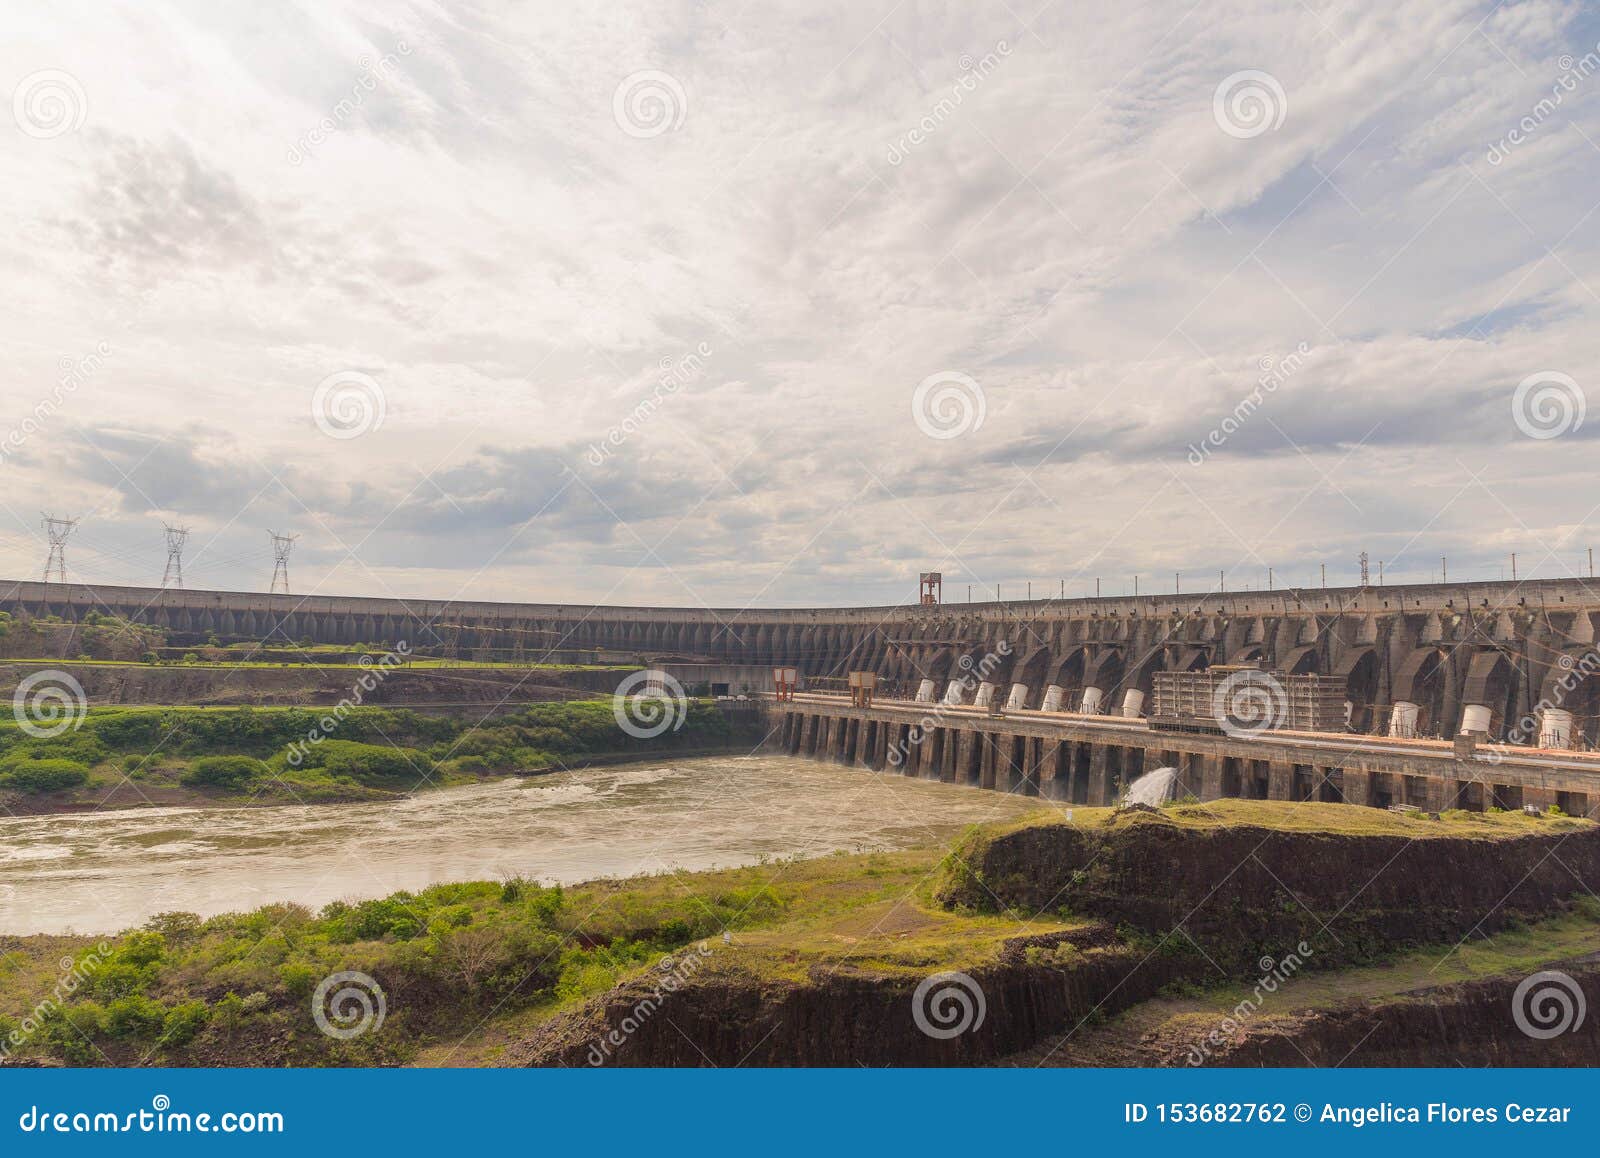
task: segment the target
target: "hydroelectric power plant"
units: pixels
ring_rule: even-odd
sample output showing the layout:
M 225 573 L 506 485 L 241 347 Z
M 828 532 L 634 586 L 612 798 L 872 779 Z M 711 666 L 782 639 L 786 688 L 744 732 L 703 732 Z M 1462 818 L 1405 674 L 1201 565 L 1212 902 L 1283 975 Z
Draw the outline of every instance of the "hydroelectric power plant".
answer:
M 705 675 L 706 691 L 771 693 L 774 669 L 794 668 L 800 686 L 768 705 L 770 744 L 788 753 L 1076 803 L 1105 805 L 1149 769 L 1175 767 L 1180 795 L 1476 810 L 1533 808 L 1583 816 L 1600 803 L 1599 595 L 1583 580 L 1302 589 L 1216 594 L 944 604 L 926 596 L 919 604 L 850 608 L 696 609 L 410 600 L 12 582 L 0 589 L 0 609 L 20 618 L 76 622 L 95 612 L 159 626 L 177 643 L 210 639 L 386 645 L 489 660 L 573 655 Z M 866 674 L 876 686 L 869 694 L 846 696 L 853 677 Z

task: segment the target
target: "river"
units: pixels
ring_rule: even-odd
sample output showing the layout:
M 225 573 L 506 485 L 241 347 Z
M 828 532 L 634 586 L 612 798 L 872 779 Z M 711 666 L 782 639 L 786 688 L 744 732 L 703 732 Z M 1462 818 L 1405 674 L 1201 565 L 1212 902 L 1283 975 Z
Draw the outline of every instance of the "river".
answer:
M 179 909 L 210 915 L 288 900 L 317 908 L 331 900 L 375 897 L 443 881 L 498 878 L 512 872 L 561 883 L 665 871 L 737 866 L 768 857 L 907 847 L 953 832 L 959 825 L 1009 818 L 1038 805 L 1039 801 L 780 756 L 726 757 L 596 768 L 424 792 L 403 801 L 374 804 L 217 808 L 169 807 L 0 819 L 0 934 L 113 932 L 142 922 L 157 912 Z

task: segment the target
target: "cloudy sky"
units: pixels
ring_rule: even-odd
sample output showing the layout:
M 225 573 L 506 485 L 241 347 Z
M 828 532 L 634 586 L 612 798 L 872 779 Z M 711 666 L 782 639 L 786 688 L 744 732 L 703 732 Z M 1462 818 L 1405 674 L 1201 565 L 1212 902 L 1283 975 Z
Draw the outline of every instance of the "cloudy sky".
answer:
M 934 3 L 224 4 L 58 2 L 14 16 L 0 45 L 4 376 L 0 399 L 0 573 L 37 579 L 46 557 L 40 510 L 81 519 L 67 552 L 73 579 L 158 584 L 164 521 L 189 527 L 187 586 L 265 589 L 273 571 L 268 529 L 298 534 L 290 569 L 296 592 L 732 606 L 905 601 L 925 568 L 944 571 L 947 598 L 1000 594 L 1149 591 L 1247 585 L 1353 579 L 1360 550 L 1397 580 L 1498 578 L 1516 551 L 1520 575 L 1574 575 L 1600 536 L 1590 392 L 1600 388 L 1600 13 L 1575 2 Z

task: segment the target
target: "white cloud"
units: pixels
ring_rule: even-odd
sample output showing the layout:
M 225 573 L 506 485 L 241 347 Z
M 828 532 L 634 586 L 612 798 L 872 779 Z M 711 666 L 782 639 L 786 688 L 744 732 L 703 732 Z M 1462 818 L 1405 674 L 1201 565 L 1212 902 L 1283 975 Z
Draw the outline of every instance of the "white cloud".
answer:
M 1265 4 L 1047 7 L 1030 27 L 1007 6 L 615 5 L 554 11 L 500 4 L 328 5 L 245 14 L 183 4 L 57 5 L 28 14 L 0 47 L 7 93 L 41 68 L 71 72 L 88 100 L 82 128 L 47 140 L 1 125 L 5 370 L 0 396 L 11 429 L 59 384 L 61 359 L 111 351 L 4 465 L 0 563 L 13 575 L 39 568 L 38 508 L 83 515 L 72 563 L 84 579 L 151 583 L 161 575 L 160 515 L 192 524 L 190 585 L 263 587 L 266 527 L 297 529 L 296 581 L 325 591 L 714 604 L 885 601 L 909 597 L 919 570 L 1035 594 L 1195 575 L 1345 575 L 1359 549 L 1420 580 L 1448 553 L 1453 576 L 1493 575 L 1510 547 L 1557 575 L 1576 565 L 1595 518 L 1584 487 L 1591 428 L 1535 445 L 1511 423 L 1511 391 L 1527 373 L 1561 369 L 1593 391 L 1600 281 L 1593 226 L 1600 165 L 1600 75 L 1586 78 L 1499 163 L 1486 155 L 1600 38 L 1600 22 L 1573 3 L 1452 1 L 1382 10 Z M 309 412 L 316 383 L 342 369 L 372 375 L 385 393 L 384 425 L 356 440 L 323 438 Z M 924 436 L 909 411 L 916 383 L 948 369 L 979 381 L 988 407 L 981 430 L 945 442 Z M 1212 95 L 1223 78 L 1249 68 L 1272 74 L 1288 103 L 1281 127 L 1246 140 L 1218 129 Z M 668 73 L 684 93 L 681 126 L 639 138 L 614 121 L 616 86 L 641 69 Z M 1252 390 L 1263 357 L 1280 361 L 1303 344 L 1313 353 L 1199 468 L 1185 457 Z M 663 394 L 662 372 L 704 346 L 703 366 Z M 585 451 L 626 425 L 628 437 L 597 467 Z

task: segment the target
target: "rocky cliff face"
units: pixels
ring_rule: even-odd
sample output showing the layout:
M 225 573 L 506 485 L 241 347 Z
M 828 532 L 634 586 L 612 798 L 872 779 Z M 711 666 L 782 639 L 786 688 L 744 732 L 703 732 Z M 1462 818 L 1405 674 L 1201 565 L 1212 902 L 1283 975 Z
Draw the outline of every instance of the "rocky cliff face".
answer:
M 971 970 L 970 979 L 982 993 L 983 1020 L 946 1039 L 926 1033 L 914 1015 L 919 976 L 886 977 L 848 966 L 813 966 L 805 982 L 767 982 L 732 970 L 700 977 L 676 992 L 662 994 L 648 977 L 623 984 L 574 1013 L 553 1020 L 510 1055 L 515 1064 L 538 1066 L 667 1066 L 740 1065 L 835 1066 L 895 1064 L 937 1066 L 984 1064 L 1028 1047 L 1049 1032 L 1094 1016 L 1109 1015 L 1154 994 L 1164 985 L 1197 972 L 1193 961 L 1145 961 L 1145 954 L 1116 943 L 1108 928 L 1097 927 L 1072 934 L 1014 939 L 991 965 Z M 1081 953 L 1070 967 L 1044 963 L 1036 952 L 1076 940 Z
M 1319 967 L 1363 961 L 1405 946 L 1452 941 L 1559 911 L 1577 894 L 1600 891 L 1600 828 L 1569 826 L 1543 834 L 1478 838 L 1294 832 L 1245 825 L 1205 828 L 1185 827 L 1158 813 L 1121 816 L 1104 828 L 1040 825 L 990 839 L 978 836 L 956 859 L 964 867 L 946 883 L 940 895 L 945 904 L 989 911 L 1003 905 L 1027 913 L 1062 910 L 1099 917 L 1159 938 L 1179 928 L 1224 967 L 1250 977 L 1263 957 L 1278 959 L 1305 942 Z
M 941 968 L 935 961 L 920 975 L 830 961 L 812 965 L 803 979 L 771 980 L 721 963 L 665 995 L 648 976 L 629 981 L 544 1026 L 508 1056 L 521 1065 L 963 1065 L 992 1063 L 1147 1000 L 1176 981 L 1202 985 L 1253 980 L 1296 955 L 1295 969 L 1320 969 L 1373 959 L 1414 945 L 1446 943 L 1563 911 L 1576 894 L 1600 887 L 1600 829 L 1572 824 L 1524 836 L 1487 838 L 1294 832 L 1244 825 L 1201 829 L 1149 813 L 1119 818 L 1103 829 L 1051 824 L 973 840 L 951 863 L 967 865 L 944 882 L 940 899 L 949 906 L 992 911 L 1001 905 L 1027 915 L 1064 910 L 1101 919 L 1067 933 L 1012 939 L 990 962 L 965 970 L 983 997 L 983 1019 L 948 1038 L 929 1033 L 916 1017 L 919 984 Z M 1362 1064 L 1559 1064 L 1600 1061 L 1596 1028 L 1535 1050 L 1511 1020 L 1509 998 L 1520 977 L 1439 987 L 1375 1005 L 1356 1005 L 1254 1023 L 1210 1064 L 1304 1064 L 1306 1057 L 1334 1064 L 1363 1041 Z M 1600 1010 L 1600 962 L 1578 972 L 1592 1007 Z M 1170 1058 L 1155 1044 L 1133 1064 L 1187 1064 L 1187 1046 Z

